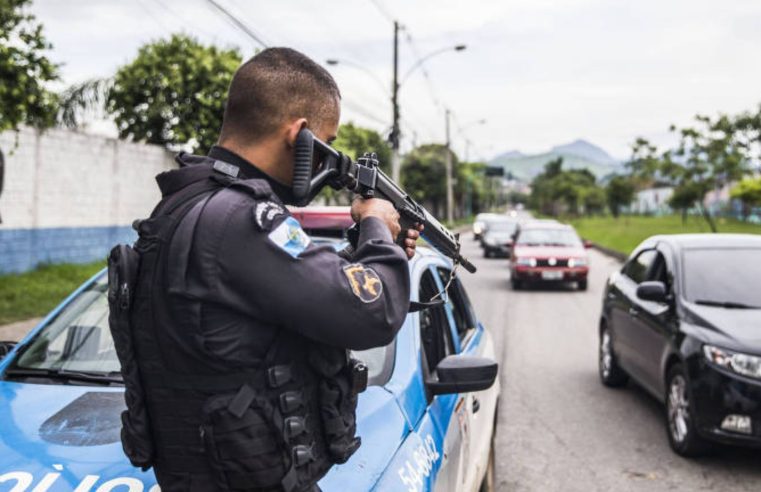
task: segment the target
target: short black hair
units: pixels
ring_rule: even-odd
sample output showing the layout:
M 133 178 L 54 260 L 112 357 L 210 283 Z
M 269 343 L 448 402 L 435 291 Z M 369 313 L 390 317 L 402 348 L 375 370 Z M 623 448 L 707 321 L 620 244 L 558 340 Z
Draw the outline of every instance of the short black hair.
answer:
M 285 121 L 301 117 L 307 118 L 312 129 L 318 127 L 325 118 L 336 117 L 341 95 L 335 80 L 325 69 L 304 54 L 289 48 L 278 47 L 265 49 L 244 63 L 234 74 L 229 90 L 219 142 L 232 138 L 254 141 L 271 134 Z

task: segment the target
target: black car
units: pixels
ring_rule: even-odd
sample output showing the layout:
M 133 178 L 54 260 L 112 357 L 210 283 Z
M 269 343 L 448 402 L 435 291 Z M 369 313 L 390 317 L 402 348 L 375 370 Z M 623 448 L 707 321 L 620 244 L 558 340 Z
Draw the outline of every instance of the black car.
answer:
M 605 290 L 600 324 L 599 373 L 603 384 L 610 387 L 623 386 L 630 377 L 664 403 L 668 438 L 673 450 L 682 456 L 697 456 L 708 450 L 711 442 L 761 446 L 761 236 L 725 234 L 657 235 L 646 240 L 636 249 L 620 271 L 612 275 Z
M 487 222 L 488 226 L 482 234 L 481 239 L 481 246 L 483 250 L 484 257 L 503 256 L 505 257 L 509 255 L 514 241 L 514 236 L 518 227 L 518 223 L 516 220 L 506 217 L 492 218 Z

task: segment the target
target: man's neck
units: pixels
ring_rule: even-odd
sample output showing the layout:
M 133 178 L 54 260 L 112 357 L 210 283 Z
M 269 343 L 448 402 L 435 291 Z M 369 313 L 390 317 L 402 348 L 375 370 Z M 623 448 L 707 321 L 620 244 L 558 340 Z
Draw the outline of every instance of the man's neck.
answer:
M 268 174 L 260 168 L 259 163 L 255 163 L 236 152 L 232 149 L 223 145 L 214 145 L 209 153 L 209 157 L 220 160 L 238 167 L 240 171 L 239 179 L 263 179 L 267 181 L 274 192 L 283 203 L 289 204 L 293 202 L 292 190 L 290 186 L 283 184 Z
M 292 177 L 288 175 L 289 171 L 288 166 L 283 165 L 279 158 L 283 150 L 277 148 L 280 142 L 269 141 L 265 141 L 253 146 L 241 146 L 232 141 L 219 142 L 218 146 L 222 147 L 236 154 L 244 159 L 250 164 L 277 182 L 285 186 L 290 186 Z

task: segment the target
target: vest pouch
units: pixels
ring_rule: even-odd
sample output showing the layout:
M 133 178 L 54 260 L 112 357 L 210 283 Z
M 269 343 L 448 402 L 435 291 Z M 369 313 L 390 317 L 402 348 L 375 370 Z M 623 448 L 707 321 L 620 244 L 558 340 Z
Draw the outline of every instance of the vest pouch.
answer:
M 114 247 L 108 256 L 108 286 L 109 326 L 117 355 L 121 365 L 121 371 L 125 387 L 125 401 L 127 408 L 121 415 L 122 425 L 121 435 L 124 452 L 133 465 L 141 468 L 145 471 L 153 465 L 154 457 L 154 448 L 150 423 L 146 403 L 145 393 L 137 363 L 130 320 L 130 315 L 140 263 L 140 256 L 131 246 L 121 244 Z
M 211 397 L 204 404 L 201 415 L 202 421 L 200 432 L 219 490 L 232 491 L 258 490 L 279 487 L 287 470 L 286 465 L 291 461 L 284 450 L 282 440 L 272 423 L 271 417 L 273 410 L 267 400 L 258 396 L 250 386 L 245 385 L 236 393 L 228 393 Z
M 343 464 L 354 454 L 361 444 L 361 439 L 355 436 L 356 432 L 356 410 L 359 393 L 365 390 L 367 383 L 367 366 L 361 361 L 351 359 L 340 371 L 333 376 L 324 378 L 320 384 L 320 409 L 328 452 L 332 462 L 336 464 Z

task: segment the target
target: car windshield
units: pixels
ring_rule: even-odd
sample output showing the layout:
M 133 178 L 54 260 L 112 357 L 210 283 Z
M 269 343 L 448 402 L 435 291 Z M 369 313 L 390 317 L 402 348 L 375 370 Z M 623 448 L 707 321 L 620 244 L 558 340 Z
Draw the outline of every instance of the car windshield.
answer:
M 517 225 L 515 222 L 501 221 L 494 221 L 489 224 L 489 232 L 499 233 L 504 234 L 512 234 L 516 229 Z
M 760 307 L 759 292 L 761 288 L 761 248 L 738 249 L 734 248 L 686 249 L 683 254 L 684 297 L 690 302 L 727 307 L 743 307 L 756 308 Z
M 62 311 L 49 322 L 44 327 L 24 350 L 15 362 L 14 367 L 22 369 L 55 369 L 103 374 L 118 372 L 120 367 L 108 326 L 107 277 L 103 274 L 91 285 L 74 298 Z
M 52 370 L 71 371 L 103 375 L 116 374 L 121 370 L 108 324 L 107 277 L 105 272 L 98 277 L 94 283 L 80 293 L 59 313 L 45 325 L 11 365 L 11 369 Z M 368 367 L 368 376 L 370 384 L 383 384 L 390 370 L 389 365 L 393 363 L 394 343 L 384 347 L 380 347 L 355 353 L 353 357 L 362 360 Z M 316 242 L 334 244 L 334 240 L 315 239 Z
M 582 243 L 578 236 L 573 230 L 569 229 L 547 228 L 549 229 L 528 229 L 521 231 L 516 244 L 530 246 L 550 246 L 573 247 L 581 247 Z

